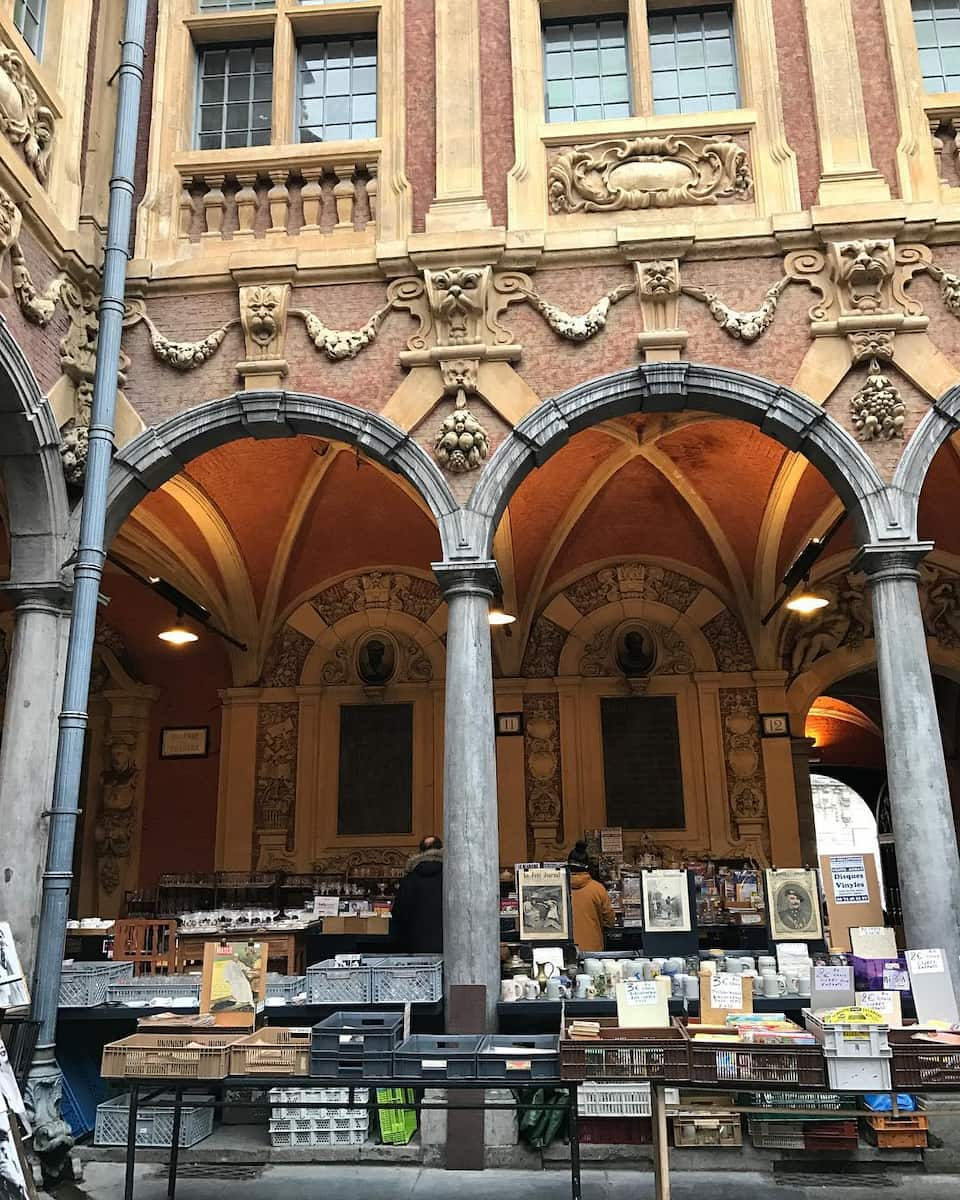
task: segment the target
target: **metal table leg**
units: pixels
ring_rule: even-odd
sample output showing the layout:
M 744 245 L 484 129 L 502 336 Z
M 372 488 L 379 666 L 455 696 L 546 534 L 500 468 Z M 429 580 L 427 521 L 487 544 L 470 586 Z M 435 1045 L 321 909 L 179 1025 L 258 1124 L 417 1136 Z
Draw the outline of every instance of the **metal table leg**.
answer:
M 568 1133 L 570 1148 L 572 1200 L 581 1200 L 582 1190 L 580 1151 L 580 1138 L 578 1112 L 578 1085 L 574 1083 L 569 1086 Z
M 135 1079 L 131 1083 L 127 1135 L 124 1194 L 124 1200 L 133 1200 L 137 1120 L 139 1104 L 139 1083 Z
M 668 1139 L 665 1102 L 663 1085 L 651 1081 L 652 1123 L 654 1158 L 655 1188 L 656 1200 L 670 1200 L 671 1192 Z
M 180 1135 L 182 1116 L 183 1088 L 178 1086 L 174 1092 L 174 1109 L 170 1156 L 168 1172 L 167 1193 L 168 1200 L 174 1200 L 180 1143 Z

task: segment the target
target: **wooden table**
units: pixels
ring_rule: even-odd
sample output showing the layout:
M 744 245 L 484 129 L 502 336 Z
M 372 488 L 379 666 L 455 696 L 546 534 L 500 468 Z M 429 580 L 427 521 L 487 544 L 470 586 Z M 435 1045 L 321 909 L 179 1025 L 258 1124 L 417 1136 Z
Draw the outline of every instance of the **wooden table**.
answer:
M 202 933 L 190 932 L 178 935 L 178 955 L 179 969 L 190 963 L 202 964 L 205 945 L 210 942 L 242 942 L 257 941 L 266 943 L 268 961 L 283 961 L 285 965 L 284 973 L 290 975 L 303 974 L 305 966 L 306 937 L 320 930 L 320 922 L 313 922 L 296 930 L 252 929 L 217 929 Z

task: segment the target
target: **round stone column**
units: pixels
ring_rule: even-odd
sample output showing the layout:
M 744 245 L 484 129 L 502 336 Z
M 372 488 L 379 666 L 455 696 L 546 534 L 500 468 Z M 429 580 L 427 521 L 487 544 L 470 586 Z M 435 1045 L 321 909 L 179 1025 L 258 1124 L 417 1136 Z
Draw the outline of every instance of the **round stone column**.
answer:
M 499 581 L 495 562 L 437 563 L 433 568 L 447 603 L 444 769 L 444 948 L 445 987 L 466 984 L 485 984 L 487 1027 L 494 1030 L 499 989 L 499 844 L 492 663 L 489 609 Z

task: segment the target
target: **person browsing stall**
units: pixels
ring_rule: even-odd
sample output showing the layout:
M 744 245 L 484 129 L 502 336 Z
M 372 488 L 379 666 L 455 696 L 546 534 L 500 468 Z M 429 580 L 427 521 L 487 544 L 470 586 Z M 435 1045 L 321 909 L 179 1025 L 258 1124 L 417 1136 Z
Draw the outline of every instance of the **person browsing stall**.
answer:
M 439 954 L 443 952 L 443 843 L 439 837 L 429 836 L 421 840 L 418 854 L 411 856 L 407 863 L 407 872 L 398 886 L 391 913 L 391 940 L 399 952 L 409 954 Z
M 570 873 L 573 916 L 573 938 L 580 951 L 602 951 L 604 947 L 604 929 L 612 927 L 615 923 L 614 912 L 605 887 L 589 875 L 586 842 L 579 840 L 568 856 L 568 866 Z

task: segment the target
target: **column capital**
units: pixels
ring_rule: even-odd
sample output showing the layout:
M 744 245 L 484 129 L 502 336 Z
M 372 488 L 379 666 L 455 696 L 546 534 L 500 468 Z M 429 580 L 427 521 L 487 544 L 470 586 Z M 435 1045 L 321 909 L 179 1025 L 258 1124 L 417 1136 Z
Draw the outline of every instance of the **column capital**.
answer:
M 868 577 L 868 582 L 872 584 L 879 582 L 899 579 L 916 581 L 919 577 L 919 563 L 934 549 L 934 542 L 919 542 L 886 545 L 880 544 L 868 544 L 861 547 L 852 564 L 854 570 L 863 571 Z
M 498 566 L 494 560 L 470 560 L 461 562 L 455 561 L 447 561 L 431 564 L 435 576 L 445 598 L 455 595 L 483 595 L 492 599 L 502 589 Z
M 0 591 L 11 600 L 15 610 L 41 611 L 60 614 L 69 613 L 71 605 L 72 589 L 60 581 L 24 583 L 17 581 L 0 582 Z

